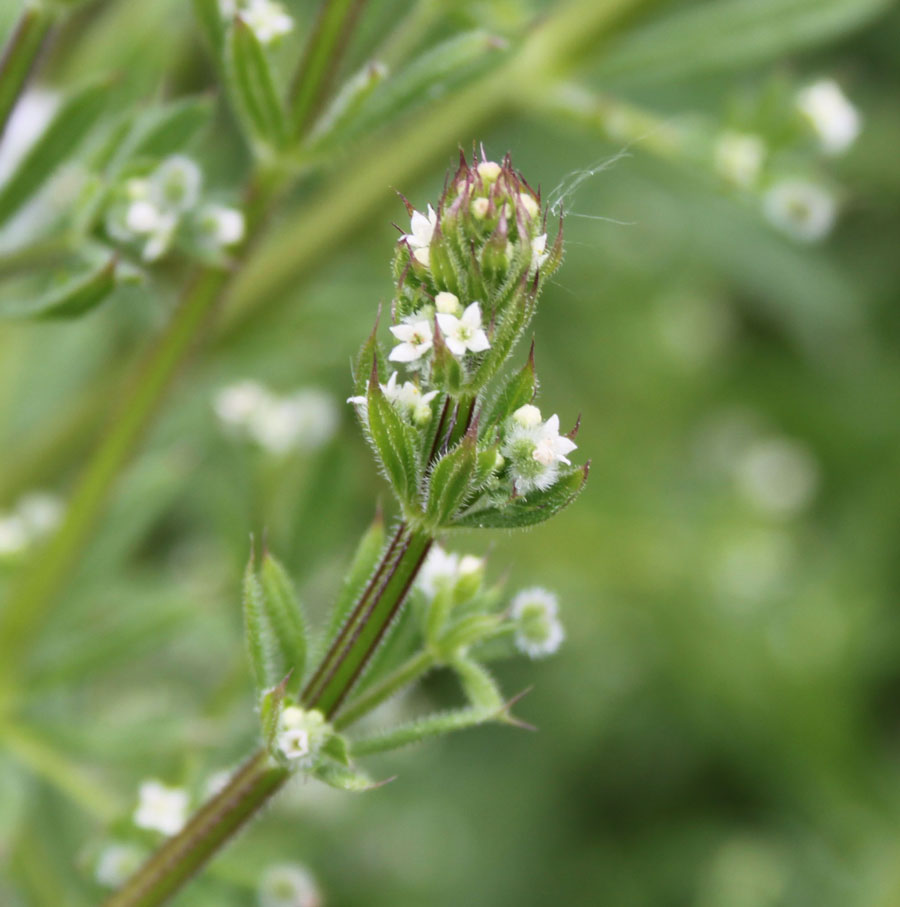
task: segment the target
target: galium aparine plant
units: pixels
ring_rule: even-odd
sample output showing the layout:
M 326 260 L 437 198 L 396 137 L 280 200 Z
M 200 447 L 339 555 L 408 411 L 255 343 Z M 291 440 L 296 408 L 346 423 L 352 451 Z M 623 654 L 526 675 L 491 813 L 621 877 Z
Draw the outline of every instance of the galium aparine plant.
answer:
M 419 211 L 406 201 L 410 226 L 396 243 L 392 263 L 395 286 L 387 332 L 376 325 L 356 359 L 351 398 L 377 463 L 396 497 L 400 515 L 389 533 L 380 514 L 363 537 L 323 635 L 312 636 L 285 570 L 267 549 L 253 553 L 245 573 L 243 596 L 247 645 L 257 686 L 263 745 L 189 821 L 155 826 L 173 833 L 109 901 L 110 905 L 155 904 L 171 894 L 291 777 L 300 774 L 349 791 L 377 786 L 359 766 L 362 757 L 487 722 L 522 724 L 485 663 L 520 653 L 536 659 L 555 652 L 564 638 L 555 595 L 540 588 L 525 589 L 508 602 L 501 585 L 487 584 L 483 558 L 447 552 L 437 541 L 456 528 L 520 528 L 543 522 L 570 503 L 583 488 L 589 467 L 571 464 L 575 431 L 562 435 L 557 414 L 546 416 L 538 407 L 533 341 L 525 361 L 516 363 L 518 345 L 530 326 L 544 282 L 559 267 L 563 251 L 561 222 L 552 240 L 540 196 L 506 160 L 498 164 L 482 155 L 462 156 L 437 204 Z M 354 724 L 386 701 L 438 667 L 452 671 L 460 682 L 466 705 L 366 734 L 353 733 Z M 142 800 L 136 817 L 160 811 Z M 309 654 L 325 652 L 312 666 Z

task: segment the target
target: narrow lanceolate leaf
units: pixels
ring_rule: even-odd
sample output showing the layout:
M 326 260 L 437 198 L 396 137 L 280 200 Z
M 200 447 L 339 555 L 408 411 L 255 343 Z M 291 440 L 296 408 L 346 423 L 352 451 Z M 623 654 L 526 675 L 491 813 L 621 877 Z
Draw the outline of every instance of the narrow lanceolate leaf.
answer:
M 362 792 L 374 789 L 386 782 L 375 782 L 366 774 L 350 767 L 336 762 L 325 762 L 316 767 L 313 773 L 315 777 L 332 787 L 350 792 Z
M 406 506 L 418 508 L 418 468 L 416 439 L 408 425 L 400 417 L 381 389 L 374 366 L 369 383 L 367 398 L 368 423 L 371 440 L 384 471 L 396 493 Z
M 200 29 L 210 46 L 216 58 L 216 62 L 221 65 L 225 38 L 220 0 L 193 0 L 194 15 L 198 22 Z
M 264 596 L 264 606 L 271 626 L 273 641 L 278 649 L 285 668 L 291 672 L 291 687 L 297 687 L 303 678 L 307 652 L 307 636 L 304 618 L 292 583 L 283 566 L 267 552 L 262 561 L 260 575 Z
M 354 121 L 360 109 L 371 94 L 383 81 L 387 74 L 386 66 L 376 61 L 370 61 L 349 78 L 312 128 L 307 143 L 310 147 L 320 150 L 333 147 L 341 141 L 344 134 Z
M 441 458 L 435 465 L 430 475 L 428 499 L 426 507 L 426 515 L 431 525 L 437 528 L 453 517 L 469 495 L 476 462 L 476 432 L 470 431 L 456 447 Z
M 453 732 L 471 728 L 493 720 L 498 713 L 475 707 L 441 713 L 401 725 L 383 733 L 356 741 L 351 746 L 351 756 L 359 757 L 389 751 L 437 737 Z
M 429 604 L 424 626 L 425 638 L 430 646 L 436 645 L 444 629 L 454 603 L 453 589 L 448 586 L 442 586 L 436 593 Z
M 267 690 L 275 685 L 281 678 L 276 679 L 277 671 L 273 658 L 273 643 L 271 629 L 266 614 L 263 588 L 255 570 L 252 555 L 244 574 L 243 591 L 243 608 L 246 645 L 257 687 L 261 691 Z
M 479 614 L 471 614 L 461 618 L 449 627 L 437 643 L 441 651 L 451 655 L 459 651 L 484 640 L 494 634 L 501 623 L 502 619 L 499 615 Z
M 208 96 L 184 98 L 148 111 L 139 116 L 134 129 L 123 150 L 123 157 L 128 159 L 141 158 L 161 158 L 182 150 L 198 132 L 210 122 L 213 108 L 212 98 Z
M 0 224 L 5 222 L 33 197 L 64 161 L 69 159 L 88 133 L 95 125 L 103 111 L 109 94 L 108 85 L 95 83 L 72 94 L 62 105 L 45 131 L 20 162 L 17 168 L 0 189 Z
M 491 405 L 486 408 L 486 414 L 483 420 L 484 427 L 496 426 L 503 423 L 517 408 L 532 402 L 537 391 L 537 378 L 535 369 L 533 341 L 528 360 L 525 366 L 518 372 L 509 377 Z
M 472 507 L 454 520 L 452 525 L 456 527 L 481 528 L 523 528 L 543 522 L 570 504 L 582 490 L 587 479 L 589 468 L 588 464 L 583 467 L 572 467 L 561 473 L 559 480 L 548 490 L 531 492 L 525 497 L 519 497 L 501 505 L 475 503 Z
M 384 380 L 381 363 L 378 353 L 377 331 L 380 318 L 380 309 L 372 330 L 359 352 L 353 364 L 352 375 L 355 395 L 363 397 L 367 396 L 368 385 L 374 367 L 377 372 L 379 381 Z
M 64 278 L 59 285 L 31 299 L 24 299 L 0 301 L 0 319 L 62 319 L 75 318 L 88 312 L 104 301 L 116 287 L 116 273 L 117 257 L 113 256 L 103 266 L 84 274 Z
M 331 640 L 336 636 L 373 572 L 377 564 L 385 542 L 385 530 L 383 517 L 379 512 L 359 543 L 330 618 L 326 640 Z
M 283 143 L 286 131 L 285 116 L 265 53 L 254 31 L 238 16 L 229 31 L 227 42 L 227 58 L 229 83 L 234 102 L 250 139 L 278 149 Z
M 475 708 L 493 715 L 497 714 L 502 710 L 504 703 L 503 697 L 495 681 L 489 671 L 471 659 L 460 657 L 453 662 L 453 667 L 459 678 L 467 697 Z

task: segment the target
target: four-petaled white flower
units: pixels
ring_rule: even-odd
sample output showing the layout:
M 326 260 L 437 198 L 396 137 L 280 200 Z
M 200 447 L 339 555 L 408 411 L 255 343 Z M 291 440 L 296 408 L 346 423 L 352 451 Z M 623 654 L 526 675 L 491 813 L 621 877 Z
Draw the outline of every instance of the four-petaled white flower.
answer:
M 430 420 L 432 415 L 430 403 L 439 393 L 436 389 L 423 394 L 420 388 L 409 380 L 399 386 L 397 372 L 393 372 L 387 383 L 379 385 L 386 398 L 397 408 L 407 413 L 413 421 L 421 424 Z M 367 403 L 367 397 L 362 395 L 349 397 L 346 401 L 357 406 L 366 407 Z
M 411 217 L 410 233 L 401 236 L 400 242 L 406 242 L 417 260 L 425 266 L 429 266 L 430 256 L 429 249 L 437 223 L 437 214 L 429 203 L 426 215 L 414 210 Z
M 796 103 L 799 110 L 807 117 L 818 136 L 822 149 L 826 154 L 837 155 L 847 150 L 855 141 L 861 130 L 861 118 L 857 110 L 844 94 L 837 83 L 830 79 L 823 79 L 808 86 L 798 93 Z
M 788 179 L 774 185 L 766 194 L 763 200 L 763 209 L 766 216 L 776 228 L 802 242 L 813 242 L 823 239 L 833 227 L 837 214 L 837 203 L 833 195 L 820 185 L 800 179 Z
M 394 347 L 389 356 L 390 361 L 405 362 L 412 362 L 424 355 L 433 346 L 433 335 L 431 326 L 427 321 L 419 320 L 391 326 L 390 331 L 400 343 Z
M 253 32 L 261 44 L 269 44 L 291 31 L 294 26 L 294 21 L 281 4 L 270 0 L 248 0 L 245 6 L 239 13 L 241 19 Z
M 531 240 L 531 253 L 532 251 L 531 270 L 533 271 L 541 267 L 545 262 L 549 256 L 547 249 L 547 234 L 543 233 Z
M 452 314 L 439 312 L 435 315 L 447 346 L 454 355 L 461 357 L 468 351 L 479 353 L 491 348 L 486 334 L 482 327 L 482 318 L 479 302 L 473 302 L 466 308 L 461 317 Z
M 518 592 L 511 605 L 510 614 L 516 625 L 514 639 L 516 647 L 522 652 L 532 658 L 541 658 L 556 652 L 566 636 L 558 615 L 558 601 L 554 594 L 540 587 L 535 587 Z
M 142 783 L 139 790 L 139 802 L 133 816 L 134 823 L 142 828 L 161 832 L 166 835 L 176 835 L 185 824 L 188 804 L 188 793 L 183 789 L 169 787 L 156 780 L 149 780 Z
M 309 734 L 308 731 L 302 728 L 290 728 L 281 733 L 278 738 L 278 746 L 282 753 L 290 760 L 299 760 L 309 756 L 310 752 Z
M 330 729 L 321 713 L 317 710 L 305 710 L 298 706 L 289 706 L 283 709 L 279 721 L 279 731 L 276 741 L 277 748 L 286 759 L 296 768 L 311 768 L 315 763 L 321 748 L 330 733 Z
M 546 490 L 558 480 L 560 463 L 571 465 L 567 455 L 578 446 L 569 438 L 559 434 L 559 415 L 554 415 L 543 422 L 539 409 L 530 403 L 516 410 L 509 422 L 501 452 L 508 462 L 517 493 L 526 494 L 533 490 Z
M 268 868 L 262 877 L 259 888 L 259 907 L 321 907 L 322 901 L 314 879 L 306 869 L 296 864 L 278 864 Z

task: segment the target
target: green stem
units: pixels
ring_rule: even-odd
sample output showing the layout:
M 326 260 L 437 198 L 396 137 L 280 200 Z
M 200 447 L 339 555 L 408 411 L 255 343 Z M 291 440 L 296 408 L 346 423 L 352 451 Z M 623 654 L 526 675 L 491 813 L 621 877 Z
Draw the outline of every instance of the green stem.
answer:
M 52 21 L 52 16 L 43 4 L 27 3 L 16 24 L 0 57 L 0 137 L 2 137 L 10 115 L 40 52 Z
M 346 707 L 332 723 L 337 731 L 348 727 L 398 692 L 423 676 L 436 665 L 435 657 L 429 651 L 422 651 L 413 656 L 393 672 Z
M 205 804 L 179 833 L 165 842 L 116 894 L 106 901 L 106 907 L 150 907 L 161 903 L 177 891 L 213 856 L 215 852 L 249 820 L 290 777 L 290 771 L 273 763 L 267 752 L 263 749 L 253 754 L 229 781 L 228 785 Z

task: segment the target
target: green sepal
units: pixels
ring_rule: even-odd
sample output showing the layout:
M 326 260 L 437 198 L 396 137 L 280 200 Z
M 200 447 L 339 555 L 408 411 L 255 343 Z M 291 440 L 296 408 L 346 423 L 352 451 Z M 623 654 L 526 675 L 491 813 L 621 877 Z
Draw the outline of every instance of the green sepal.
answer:
M 404 506 L 412 508 L 419 508 L 418 483 L 419 470 L 417 454 L 417 440 L 411 428 L 401 418 L 383 392 L 378 380 L 376 355 L 368 385 L 367 407 L 369 435 L 378 458 L 385 474 Z
M 383 785 L 387 781 L 375 782 L 363 772 L 335 762 L 322 762 L 311 772 L 317 779 L 330 786 L 337 789 L 354 792 L 362 792 L 374 789 Z
M 476 463 L 476 443 L 477 431 L 474 423 L 460 443 L 437 461 L 430 474 L 426 516 L 431 525 L 437 528 L 450 520 L 464 504 L 471 490 L 471 482 Z
M 386 380 L 378 353 L 377 331 L 381 313 L 379 307 L 379 312 L 372 330 L 369 336 L 360 348 L 352 368 L 352 376 L 355 395 L 363 397 L 367 396 L 368 385 L 373 369 L 376 369 L 379 381 Z
M 474 727 L 495 719 L 496 713 L 480 708 L 470 707 L 436 714 L 401 725 L 387 731 L 351 743 L 351 755 L 359 757 L 389 751 L 437 737 L 449 733 Z
M 290 672 L 293 680 L 292 688 L 298 686 L 302 679 L 305 667 L 308 645 L 306 623 L 292 583 L 285 569 L 269 552 L 265 552 L 261 563 L 260 576 L 264 597 L 264 606 L 271 628 L 273 642 L 280 652 L 282 668 Z
M 71 94 L 63 103 L 48 126 L 19 163 L 17 167 L 0 189 L 0 224 L 4 223 L 33 197 L 64 161 L 71 159 L 73 153 L 100 118 L 109 99 L 110 91 L 108 82 L 95 82 Z
M 491 476 L 497 469 L 497 460 L 499 452 L 500 443 L 494 443 L 488 447 L 478 451 L 471 485 L 473 489 L 479 489 L 488 481 Z
M 286 691 L 290 676 L 284 677 L 280 683 L 264 691 L 261 696 L 259 708 L 262 737 L 267 748 L 271 748 L 277 734 L 279 722 L 285 699 Z
M 236 17 L 228 31 L 227 40 L 227 73 L 232 96 L 252 145 L 261 143 L 272 148 L 279 148 L 284 144 L 287 128 L 285 115 L 265 53 L 254 32 L 240 17 Z
M 478 503 L 453 521 L 453 527 L 480 528 L 522 528 L 538 524 L 545 521 L 572 503 L 584 487 L 588 476 L 590 463 L 583 466 L 574 466 L 561 473 L 557 482 L 547 490 L 530 492 L 526 497 L 517 497 L 501 505 L 489 503 L 483 507 Z
M 484 419 L 485 428 L 501 425 L 521 406 L 531 403 L 536 394 L 538 385 L 535 367 L 534 354 L 534 342 L 532 341 L 528 359 L 524 367 L 508 378 L 504 385 L 491 404 Z
M 447 586 L 441 586 L 428 604 L 424 619 L 424 633 L 427 643 L 432 646 L 436 646 L 445 626 L 454 604 L 454 588 Z
M 257 688 L 261 692 L 268 690 L 278 682 L 277 670 L 273 656 L 274 642 L 272 636 L 272 630 L 266 615 L 265 596 L 262 585 L 255 569 L 254 558 L 252 553 L 245 570 L 243 582 L 243 608 L 245 636 L 249 657 Z
M 116 287 L 116 272 L 118 257 L 114 254 L 106 263 L 87 273 L 66 279 L 59 285 L 31 299 L 20 299 L 0 301 L 0 319 L 40 319 L 44 320 L 76 318 L 95 308 L 105 300 Z

